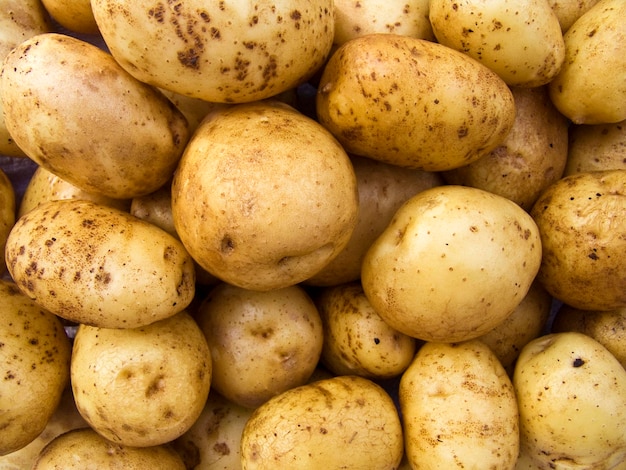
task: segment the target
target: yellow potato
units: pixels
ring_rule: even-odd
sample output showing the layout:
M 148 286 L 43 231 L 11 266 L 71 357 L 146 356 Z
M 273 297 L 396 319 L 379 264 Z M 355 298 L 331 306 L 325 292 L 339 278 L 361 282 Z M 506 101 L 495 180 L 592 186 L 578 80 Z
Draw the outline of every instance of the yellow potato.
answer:
M 439 343 L 427 343 L 422 346 L 409 367 L 402 376 L 399 387 L 399 400 L 405 435 L 405 448 L 407 459 L 412 468 L 425 469 L 513 469 L 519 451 L 518 410 L 512 383 L 496 357 L 486 345 L 479 341 L 469 341 L 457 344 Z
M 466 55 L 443 45 L 422 39 L 392 34 L 371 34 L 353 39 L 339 48 L 328 61 L 321 76 L 316 102 L 318 119 L 342 144 L 348 152 L 401 166 L 429 171 L 442 171 L 466 165 L 486 154 L 500 144 L 512 127 L 515 117 L 515 107 L 512 94 L 504 81 L 488 68 Z
M 6 272 L 6 263 L 4 255 L 6 242 L 10 232 L 16 220 L 16 200 L 15 191 L 12 183 L 4 171 L 0 168 L 0 255 L 0 276 Z
M 50 15 L 63 27 L 75 33 L 92 34 L 98 34 L 99 32 L 91 7 L 90 0 L 40 0 Z
M 149 193 L 159 188 L 170 179 L 189 137 L 188 124 L 182 113 L 160 92 L 128 75 L 108 53 L 89 43 L 63 34 L 47 33 L 37 35 L 23 42 L 8 54 L 0 78 L 0 92 L 4 107 L 5 123 L 14 140 L 32 160 L 65 180 L 86 191 L 121 199 Z
M 119 210 L 80 200 L 58 200 L 41 205 L 20 218 L 9 235 L 6 250 L 7 268 L 20 289 L 40 305 L 63 318 L 74 322 L 113 328 L 129 328 L 142 326 L 173 315 L 185 309 L 191 302 L 195 293 L 195 273 L 192 259 L 179 241 L 159 228 Z
M 322 66 L 331 47 L 334 34 L 334 10 L 332 0 L 284 0 L 267 3 L 244 0 L 233 2 L 191 0 L 175 4 L 150 2 L 145 0 L 93 0 L 92 7 L 95 18 L 106 44 L 117 61 L 137 79 L 177 93 L 214 102 L 249 102 L 277 95 L 306 81 Z
M 389 470 L 397 468 L 403 455 L 403 435 L 399 416 L 394 403 L 382 387 L 367 379 L 354 376 L 339 376 L 333 378 L 321 380 L 295 388 L 278 395 L 256 409 L 244 427 L 241 442 L 241 461 L 243 470 L 264 469 L 272 470 L 283 469 L 318 470 L 322 468 L 335 469 L 343 468 Z
M 364 260 L 361 281 L 366 295 L 377 312 L 390 326 L 405 334 L 427 341 L 454 342 L 472 339 L 485 334 L 506 319 L 525 297 L 537 273 L 541 260 L 541 245 L 537 226 L 530 216 L 519 206 L 506 198 L 475 188 L 452 185 L 444 185 L 423 191 L 409 199 L 398 211 L 389 225 L 368 251 Z
M 549 5 L 555 13 L 559 21 L 563 33 L 565 33 L 577 19 L 600 0 L 548 0 Z
M 120 329 L 80 325 L 76 333 L 71 361 L 71 381 L 77 408 L 89 425 L 105 438 L 123 446 L 146 447 L 167 443 L 179 437 L 187 431 L 199 417 L 209 394 L 211 379 L 211 355 L 204 336 L 191 316 L 185 311 L 174 316 L 144 327 Z
M 576 173 L 614 169 L 626 169 L 626 120 L 617 123 L 590 125 L 571 125 L 569 129 L 569 141 L 567 162 L 564 172 L 565 176 Z

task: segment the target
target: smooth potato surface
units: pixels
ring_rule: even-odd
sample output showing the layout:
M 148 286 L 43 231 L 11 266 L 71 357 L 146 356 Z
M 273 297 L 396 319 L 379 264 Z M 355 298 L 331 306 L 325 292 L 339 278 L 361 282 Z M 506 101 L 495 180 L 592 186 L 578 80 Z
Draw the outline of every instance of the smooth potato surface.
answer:
M 6 263 L 4 255 L 6 242 L 9 234 L 17 218 L 16 209 L 16 197 L 14 188 L 12 183 L 4 171 L 0 170 L 0 252 L 2 255 L 0 259 L 0 274 L 6 272 Z
M 626 120 L 617 123 L 590 125 L 570 125 L 569 135 L 568 156 L 564 174 L 566 176 L 571 174 L 592 171 L 615 169 L 626 169 Z

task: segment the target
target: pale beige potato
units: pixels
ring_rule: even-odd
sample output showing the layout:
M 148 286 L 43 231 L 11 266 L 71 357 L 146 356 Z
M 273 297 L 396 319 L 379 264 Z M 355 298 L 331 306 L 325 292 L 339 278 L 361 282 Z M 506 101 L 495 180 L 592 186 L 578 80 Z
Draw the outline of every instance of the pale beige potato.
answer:
M 537 273 L 541 260 L 541 245 L 538 228 L 532 218 L 519 206 L 506 198 L 475 188 L 452 185 L 444 185 L 420 192 L 407 201 L 397 212 L 393 220 L 368 251 L 364 260 L 361 280 L 365 294 L 378 314 L 392 327 L 403 333 L 425 341 L 456 342 L 476 338 L 488 332 L 507 318 L 525 297 Z
M 538 468 L 577 468 L 598 469 L 623 468 L 626 458 L 626 436 L 624 429 L 626 422 L 626 372 L 617 359 L 603 346 L 589 336 L 576 332 L 547 334 L 528 343 L 521 352 L 514 372 L 513 381 L 520 413 L 520 446 L 530 459 L 537 462 Z
M 0 78 L 0 93 L 4 108 L 5 123 L 15 142 L 31 159 L 51 172 L 86 191 L 121 199 L 149 193 L 159 188 L 170 179 L 189 137 L 188 123 L 183 114 L 158 90 L 133 78 L 106 52 L 88 42 L 59 33 L 43 33 L 26 40 L 8 54 Z
M 354 168 L 346 152 L 331 134 L 317 122 L 282 102 L 265 101 L 239 105 L 216 111 L 205 119 L 189 142 L 175 174 L 172 186 L 172 209 L 175 226 L 181 240 L 195 261 L 210 273 L 228 283 L 251 290 L 270 290 L 294 285 L 307 279 L 321 270 L 346 246 L 357 223 L 359 198 Z
M 429 171 L 443 171 L 466 165 L 486 154 L 502 142 L 514 124 L 515 108 L 512 94 L 506 84 L 497 74 L 467 55 L 432 41 L 400 35 L 379 33 L 358 37 L 342 45 L 328 60 L 320 79 L 316 101 L 317 118 L 341 143 L 348 152 L 401 166 Z
M 323 286 L 338 285 L 360 279 L 362 262 L 366 252 L 378 236 L 384 231 L 398 208 L 411 197 L 425 189 L 444 184 L 444 180 L 439 173 L 416 170 L 389 164 L 364 157 L 350 156 L 356 176 L 359 197 L 358 220 L 352 235 L 345 248 L 327 265 L 305 282 L 310 285 Z
M 546 87 L 540 86 L 531 88 L 511 87 L 516 107 L 516 116 L 513 128 L 501 144 L 485 156 L 467 165 L 444 173 L 445 180 L 451 184 L 460 184 L 486 190 L 512 200 L 526 210 L 530 209 L 543 190 L 562 177 L 568 156 L 568 122 L 556 109 L 550 100 Z
M 271 398 L 287 390 L 305 384 L 318 364 L 322 348 L 323 328 L 318 310 L 313 301 L 302 287 L 296 285 L 268 291 L 254 291 L 222 283 L 210 291 L 199 306 L 195 317 L 206 338 L 213 360 L 212 387 L 226 398 L 236 404 L 250 408 L 256 408 Z
M 211 102 L 205 100 L 184 95 L 165 89 L 159 89 L 183 114 L 188 121 L 190 134 L 192 134 L 201 122 L 208 114 L 214 110 L 229 106 L 228 104 Z
M 86 34 L 98 34 L 99 30 L 92 10 L 90 0 L 41 0 L 45 8 L 58 24 L 72 32 Z
M 92 9 L 101 33 L 109 49 L 120 65 L 139 80 L 181 94 L 214 102 L 242 103 L 269 98 L 305 82 L 322 66 L 330 50 L 334 34 L 334 12 L 332 0 L 281 0 L 270 3 L 241 0 L 233 2 L 192 0 L 177 4 L 159 3 L 143 0 L 92 0 Z
M 513 469 L 519 452 L 518 409 L 512 383 L 503 367 L 490 349 L 482 342 L 475 340 L 454 344 L 428 342 L 421 347 L 410 366 L 402 376 L 399 387 L 399 403 L 404 429 L 406 457 L 412 468 L 426 469 L 485 469 L 490 468 Z
M 565 176 L 576 173 L 614 169 L 626 169 L 626 120 L 617 123 L 590 125 L 583 124 L 579 125 L 574 124 L 570 126 L 569 131 L 568 157 L 564 172 Z
M 9 235 L 6 247 L 7 268 L 20 289 L 41 306 L 69 321 L 110 328 L 130 328 L 142 326 L 172 316 L 186 308 L 192 302 L 195 292 L 195 274 L 193 261 L 181 243 L 162 229 L 122 211 L 83 200 L 60 200 L 48 202 L 33 209 L 18 220 Z
M 565 47 L 565 60 L 560 71 L 549 84 L 550 97 L 559 111 L 576 124 L 600 124 L 620 122 L 626 119 L 626 55 L 622 52 L 626 46 L 626 32 L 624 28 L 624 19 L 626 15 L 626 3 L 622 0 L 601 0 L 579 17 L 564 35 Z
M 444 0 L 430 0 L 429 16 L 435 37 L 439 43 L 464 53 L 493 70 L 510 86 L 535 87 L 547 84 L 556 76 L 563 64 L 565 57 L 565 45 L 561 28 L 558 18 L 546 0 L 503 0 L 495 2 L 480 0 L 466 0 L 455 2 Z
M 403 455 L 403 434 L 400 419 L 394 402 L 384 389 L 368 379 L 356 376 L 338 376 L 300 386 L 278 395 L 256 409 L 246 424 L 241 439 L 241 461 L 243 470 L 262 469 L 274 470 L 285 469 L 318 470 L 322 468 L 346 468 L 365 470 L 372 469 L 389 470 L 397 468 Z
M 186 468 L 180 455 L 168 445 L 159 445 L 143 448 L 133 447 L 111 442 L 89 427 L 69 431 L 58 436 L 44 447 L 33 465 L 31 470 L 54 470 L 58 469 L 95 470 L 119 469 L 140 470 L 146 469 L 161 470 L 185 470 Z
M 12 281 L 0 280 L 0 310 L 2 314 L 0 325 L 0 367 L 3 380 L 0 392 L 0 455 L 6 455 L 19 450 L 34 441 L 45 428 L 60 402 L 63 391 L 68 384 L 70 376 L 70 362 L 71 346 L 60 319 L 44 309 L 20 292 Z
M 315 299 L 322 321 L 324 334 L 321 362 L 336 375 L 356 375 L 372 379 L 386 379 L 400 376 L 412 361 L 418 346 L 418 341 L 396 330 L 387 324 L 373 308 L 364 293 L 360 283 L 355 282 L 324 288 L 316 293 Z
M 105 438 L 125 446 L 146 447 L 167 443 L 179 437 L 189 429 L 201 414 L 210 390 L 212 369 L 211 354 L 203 334 L 190 314 L 184 311 L 171 317 L 144 327 L 120 329 L 116 328 L 99 328 L 81 324 L 75 336 L 71 364 L 71 381 L 77 408 L 89 425 Z
M 4 171 L 0 168 L 0 255 L 0 276 L 6 272 L 6 262 L 4 254 L 5 250 L 6 242 L 15 222 L 17 217 L 16 210 L 16 197 L 14 188 L 12 183 Z
M 600 0 L 547 0 L 550 6 L 557 16 L 562 30 L 564 34 L 578 18 L 598 2 Z
M 544 191 L 530 212 L 540 231 L 543 254 L 538 279 L 552 296 L 573 307 L 588 310 L 610 310 L 626 306 L 626 265 L 624 261 L 626 250 L 626 220 L 624 216 L 626 209 L 626 170 L 606 170 L 575 174 L 562 178 Z

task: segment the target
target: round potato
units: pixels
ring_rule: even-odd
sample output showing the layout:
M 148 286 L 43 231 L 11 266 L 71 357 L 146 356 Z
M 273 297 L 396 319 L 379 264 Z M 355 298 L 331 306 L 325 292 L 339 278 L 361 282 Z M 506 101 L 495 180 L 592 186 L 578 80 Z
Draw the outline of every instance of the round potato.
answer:
M 13 282 L 0 279 L 0 310 L 2 314 L 0 325 L 0 365 L 2 377 L 2 385 L 0 392 L 0 455 L 9 454 L 22 448 L 34 441 L 44 429 L 60 402 L 61 397 L 70 377 L 70 362 L 71 344 L 58 317 L 43 309 L 19 291 Z
M 185 311 L 174 316 L 141 328 L 99 328 L 81 324 L 76 333 L 71 361 L 71 382 L 77 408 L 88 424 L 104 437 L 118 444 L 136 447 L 145 447 L 167 443 L 179 437 L 189 429 L 200 415 L 207 399 L 210 388 L 212 367 L 210 351 L 203 334 L 192 317 Z
M 213 370 L 212 387 L 225 397 L 236 404 L 254 409 L 274 396 L 289 389 L 306 383 L 316 367 L 322 350 L 322 324 L 317 308 L 305 290 L 299 286 L 290 286 L 269 291 L 253 291 L 222 283 L 213 289 L 200 305 L 195 317 L 207 340 L 213 360 Z
M 598 2 L 600 0 L 547 0 L 550 6 L 557 16 L 562 30 L 564 34 L 578 18 Z
M 525 297 L 537 273 L 541 260 L 541 244 L 536 224 L 522 208 L 506 198 L 475 188 L 452 185 L 444 185 L 423 191 L 409 199 L 398 211 L 389 225 L 368 251 L 364 260 L 361 281 L 366 295 L 377 312 L 389 325 L 403 333 L 425 341 L 454 342 L 472 339 L 485 334 L 506 319 Z
M 89 34 L 98 34 L 99 30 L 94 17 L 90 2 L 90 0 L 41 0 L 45 8 L 55 21 L 65 28 L 76 33 Z
M 331 48 L 334 34 L 334 10 L 332 0 L 288 0 L 274 1 L 271 5 L 260 2 L 244 0 L 234 2 L 193 0 L 175 4 L 159 3 L 143 0 L 93 0 L 92 5 L 95 18 L 106 44 L 117 61 L 137 79 L 177 93 L 213 102 L 241 103 L 259 100 L 277 95 L 306 81 L 322 66 Z
M 35 162 L 67 181 L 86 191 L 114 198 L 125 199 L 152 192 L 160 187 L 170 179 L 189 137 L 188 124 L 183 114 L 159 91 L 127 74 L 110 55 L 96 46 L 82 40 L 58 33 L 43 33 L 27 39 L 8 54 L 0 78 L 0 96 L 3 103 L 6 126 L 18 146 Z
M 626 120 L 617 123 L 590 125 L 571 125 L 569 132 L 568 158 L 564 172 L 565 176 L 577 173 L 615 169 L 621 169 L 626 170 Z
M 172 210 L 176 229 L 184 245 L 199 265 L 220 279 L 236 286 L 254 290 L 271 290 L 294 285 L 307 279 L 321 270 L 346 246 L 357 223 L 358 211 L 358 192 L 355 172 L 347 153 L 328 131 L 312 119 L 281 102 L 267 101 L 234 106 L 214 112 L 205 119 L 189 142 L 176 172 L 172 186 Z
M 355 376 L 340 376 L 321 380 L 295 388 L 278 395 L 256 409 L 246 424 L 241 439 L 241 462 L 243 470 L 264 469 L 286 469 L 317 470 L 321 468 L 394 469 L 398 466 L 403 454 L 403 435 L 399 416 L 394 403 L 382 387 L 367 379 Z
M 4 255 L 6 242 L 10 232 L 14 225 L 16 220 L 16 197 L 14 188 L 12 183 L 4 171 L 0 168 L 0 255 L 0 275 L 6 272 L 6 263 Z
M 485 155 L 503 141 L 513 125 L 515 117 L 515 106 L 511 92 L 503 80 L 492 71 L 467 55 L 432 41 L 393 34 L 371 34 L 356 38 L 344 44 L 329 59 L 320 80 L 316 102 L 318 119 L 341 143 L 348 152 L 401 166 L 429 171 L 441 171 L 463 166 Z
M 8 270 L 20 289 L 39 304 L 61 317 L 72 322 L 112 328 L 131 328 L 145 325 L 174 315 L 187 307 L 195 295 L 195 274 L 193 261 L 181 243 L 175 238 L 159 228 L 119 210 L 82 200 L 59 200 L 42 204 L 17 220 L 7 240 L 6 255 Z
M 588 310 L 610 310 L 626 306 L 626 264 L 623 257 L 626 252 L 626 197 L 626 170 L 606 170 L 575 174 L 562 178 L 544 191 L 531 210 L 531 214 L 539 229 L 541 236 L 543 253 L 538 278 L 552 296 L 573 307 Z

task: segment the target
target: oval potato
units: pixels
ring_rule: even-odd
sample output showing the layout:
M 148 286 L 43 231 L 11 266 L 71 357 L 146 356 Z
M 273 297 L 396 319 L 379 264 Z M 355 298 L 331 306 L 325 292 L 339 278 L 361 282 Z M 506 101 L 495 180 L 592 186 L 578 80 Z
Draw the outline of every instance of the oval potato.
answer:
M 564 176 L 576 173 L 617 169 L 626 169 L 626 120 L 616 123 L 589 125 L 582 124 L 578 125 L 574 124 L 570 126 L 569 131 L 568 157 L 564 172 Z
M 99 30 L 92 11 L 90 0 L 41 0 L 45 8 L 55 21 L 72 32 L 86 34 L 98 34 Z
M 555 13 L 559 21 L 564 34 L 578 18 L 598 2 L 600 0 L 548 0 L 549 5 Z

